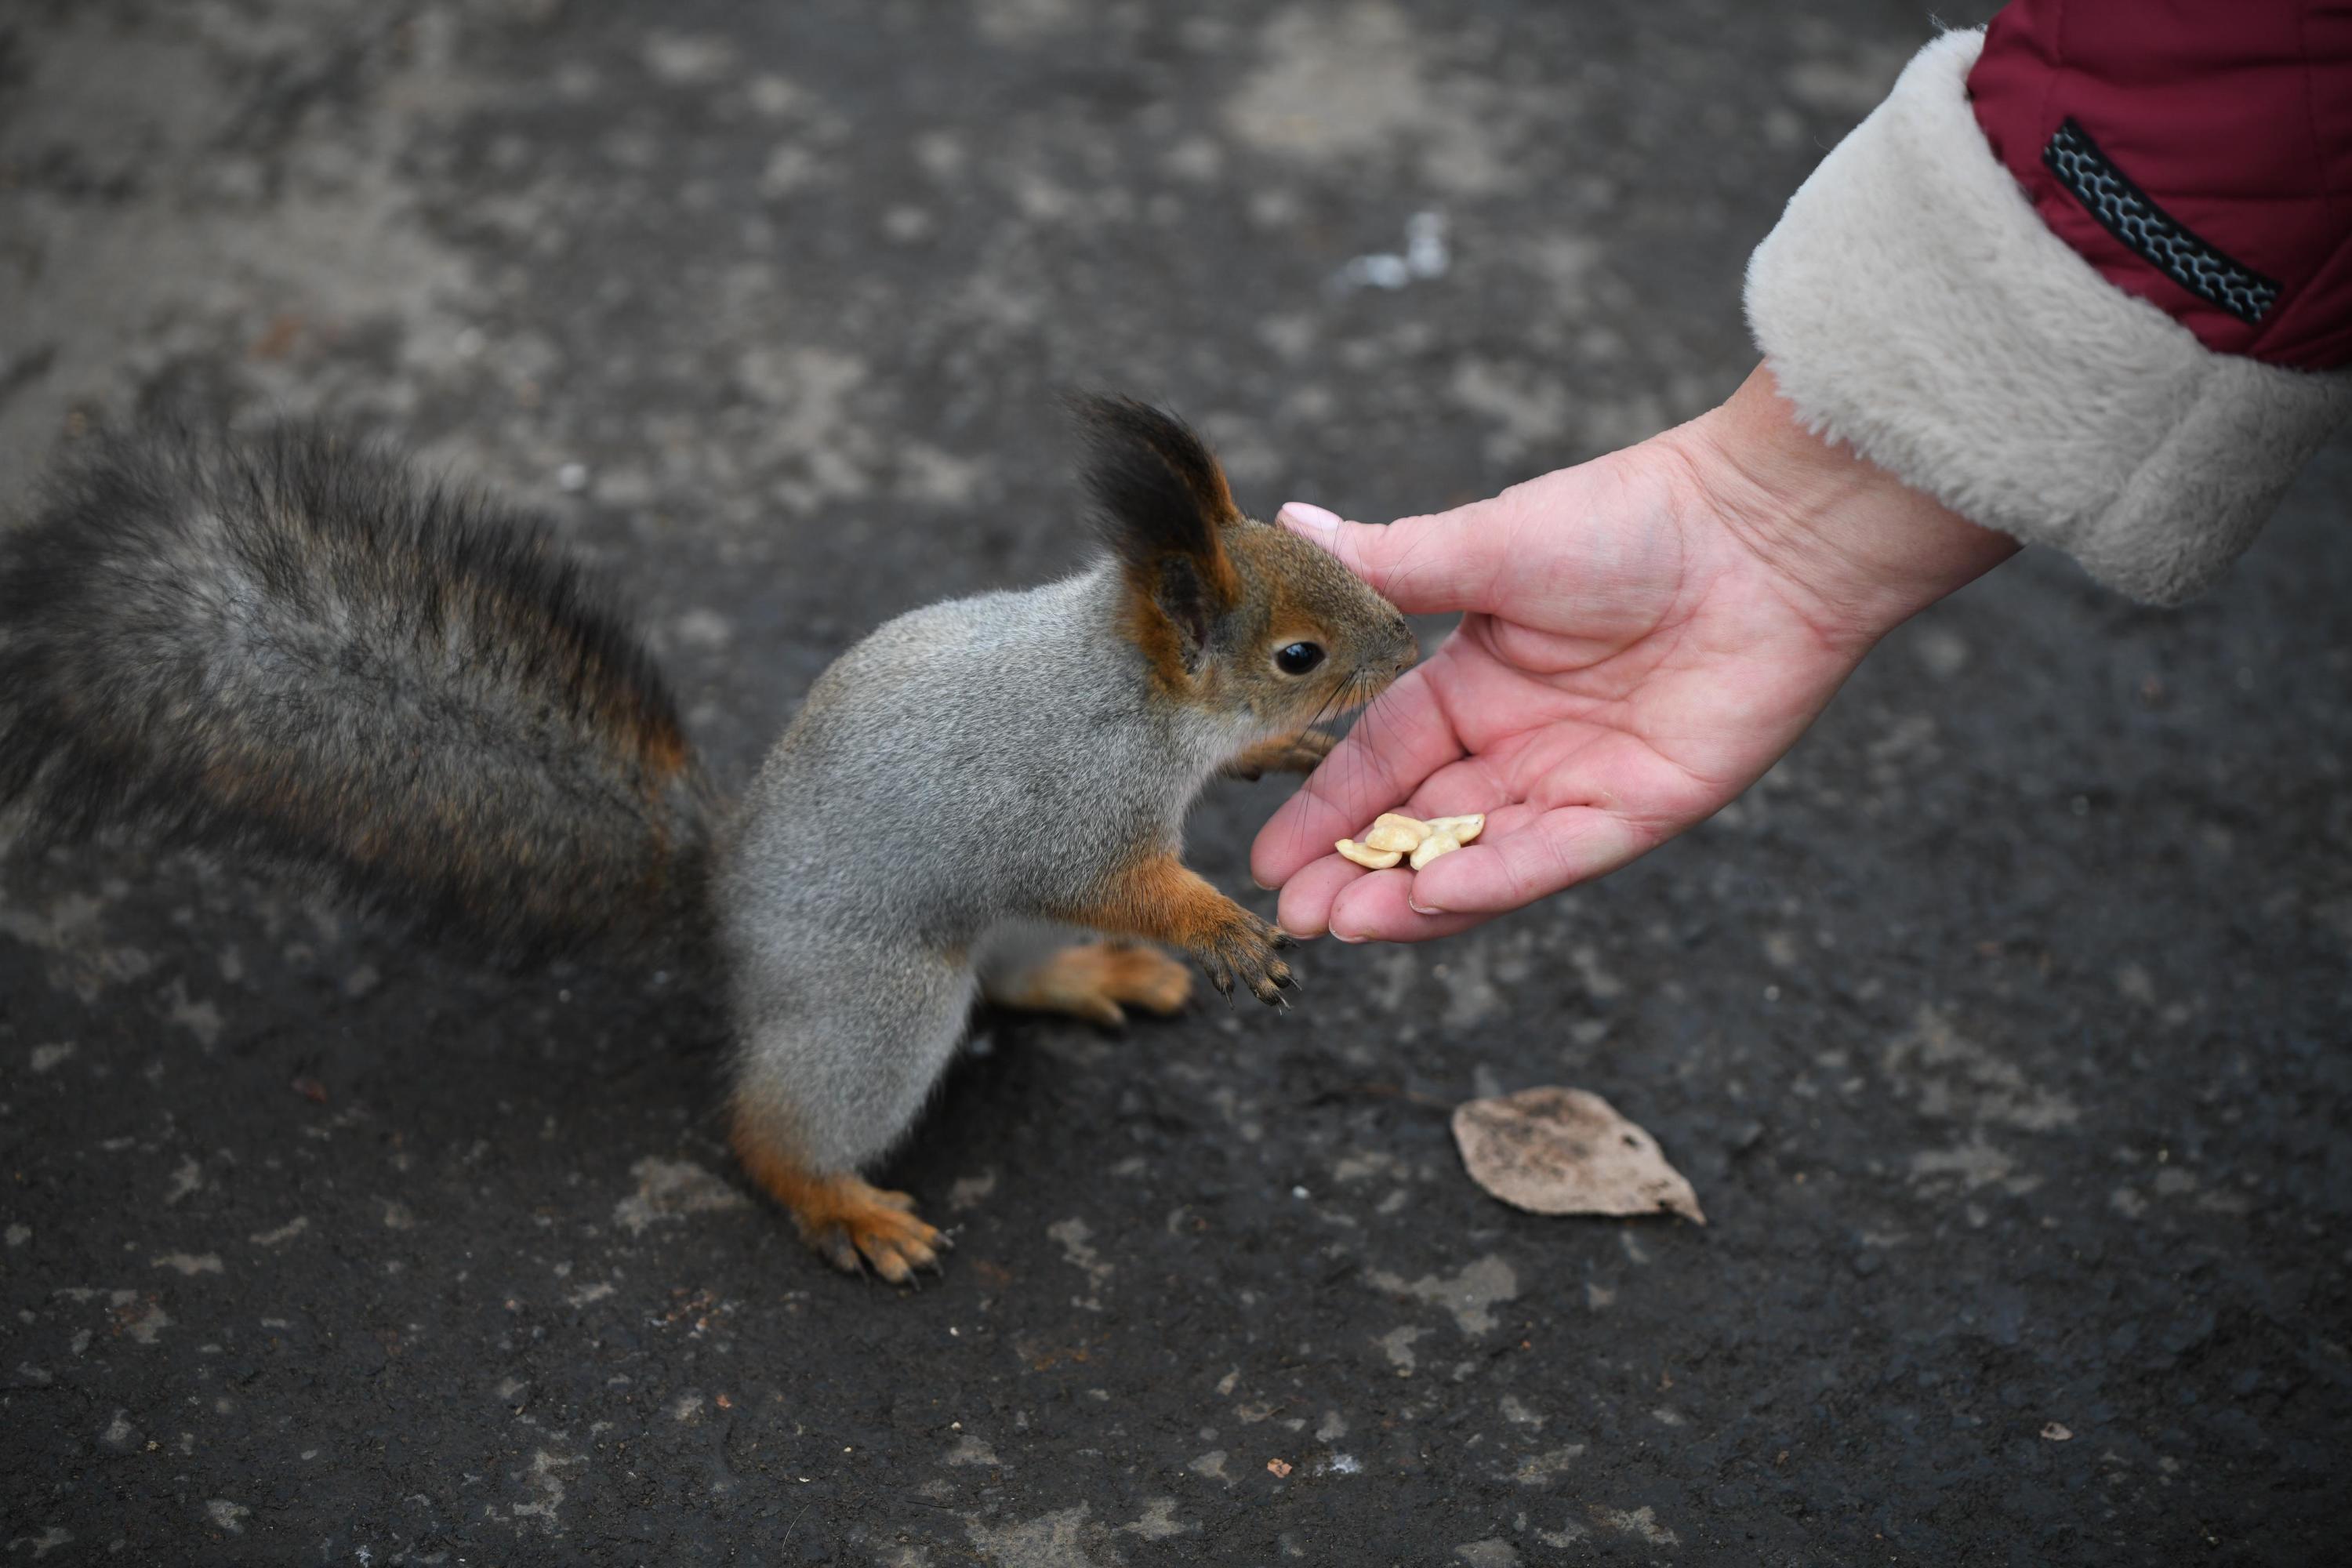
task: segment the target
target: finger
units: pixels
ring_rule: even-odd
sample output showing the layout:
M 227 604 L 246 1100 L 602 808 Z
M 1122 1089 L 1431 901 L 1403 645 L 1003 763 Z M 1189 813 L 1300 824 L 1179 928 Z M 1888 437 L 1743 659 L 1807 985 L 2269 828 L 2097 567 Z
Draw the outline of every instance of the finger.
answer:
M 1252 874 L 1262 887 L 1281 888 L 1304 866 L 1328 854 L 1336 840 L 1353 836 L 1381 813 L 1407 799 L 1429 774 L 1464 754 L 1462 746 L 1436 701 L 1425 665 L 1406 675 L 1374 701 L 1302 785 L 1259 831 L 1252 849 Z
M 1587 805 L 1554 809 L 1526 824 L 1431 861 L 1414 879 L 1409 904 L 1425 914 L 1491 914 L 1521 908 L 1544 897 L 1622 867 L 1668 837 L 1614 814 Z
M 1511 574 L 1517 506 L 1501 497 L 1466 505 L 1444 513 L 1404 518 L 1381 527 L 1348 521 L 1321 508 L 1300 502 L 1286 503 L 1276 520 L 1296 533 L 1334 554 L 1358 576 L 1408 614 L 1498 609 Z
M 1483 923 L 1491 917 L 1485 913 L 1463 912 L 1431 915 L 1412 910 L 1409 900 L 1415 875 L 1401 868 L 1360 875 L 1340 890 L 1331 907 L 1328 931 L 1333 937 L 1347 943 L 1371 941 L 1412 942 L 1452 935 Z
M 1328 933 L 1329 910 L 1336 895 L 1364 875 L 1364 869 L 1337 855 L 1326 853 L 1298 871 L 1284 883 L 1277 905 L 1276 922 L 1286 934 L 1304 939 L 1318 937 Z

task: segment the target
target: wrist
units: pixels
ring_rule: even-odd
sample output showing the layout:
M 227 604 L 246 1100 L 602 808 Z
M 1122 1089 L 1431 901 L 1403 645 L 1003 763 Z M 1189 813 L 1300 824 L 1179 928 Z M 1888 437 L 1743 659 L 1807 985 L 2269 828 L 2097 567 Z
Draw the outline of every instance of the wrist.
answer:
M 2017 540 L 1982 528 L 1855 453 L 1805 429 L 1766 366 L 1759 364 L 1725 404 L 1659 438 L 1675 448 L 1715 514 L 1738 543 L 1783 582 L 1801 613 L 1830 639 L 1865 647 L 1919 610 L 1972 581 L 2017 552 Z

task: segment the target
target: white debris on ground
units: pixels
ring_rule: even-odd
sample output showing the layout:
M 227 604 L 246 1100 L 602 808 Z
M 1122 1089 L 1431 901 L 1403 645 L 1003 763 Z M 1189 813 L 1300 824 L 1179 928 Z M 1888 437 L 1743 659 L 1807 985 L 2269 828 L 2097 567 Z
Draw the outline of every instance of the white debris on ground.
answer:
M 1432 279 L 1444 276 L 1452 264 L 1444 216 L 1433 210 L 1412 214 L 1406 223 L 1404 248 L 1402 253 L 1374 253 L 1353 257 L 1333 275 L 1329 284 L 1334 292 L 1346 293 L 1363 288 L 1399 290 L 1416 279 Z

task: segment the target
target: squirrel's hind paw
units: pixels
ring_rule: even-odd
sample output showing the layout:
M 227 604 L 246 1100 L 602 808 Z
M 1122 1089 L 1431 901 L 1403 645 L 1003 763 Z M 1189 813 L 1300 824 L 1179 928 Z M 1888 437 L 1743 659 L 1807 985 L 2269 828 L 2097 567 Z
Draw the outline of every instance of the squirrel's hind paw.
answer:
M 1181 1011 L 1190 997 L 1192 983 L 1190 969 L 1157 949 L 1122 941 L 1104 941 L 1063 947 L 1031 969 L 1013 977 L 1001 987 L 992 984 L 988 998 L 999 1005 L 1024 1010 L 1062 1013 L 1117 1028 L 1125 1023 L 1124 1003 L 1166 1016 Z
M 892 1284 L 913 1284 L 917 1269 L 940 1270 L 940 1253 L 953 1247 L 950 1237 L 912 1213 L 913 1200 L 908 1194 L 875 1188 L 855 1177 L 842 1177 L 828 1184 L 827 1201 L 820 1205 L 794 1205 L 794 1217 L 804 1241 L 836 1268 L 854 1276 L 868 1269 Z
M 790 1212 L 804 1242 L 836 1268 L 854 1275 L 869 1269 L 894 1284 L 910 1284 L 918 1268 L 940 1269 L 940 1253 L 951 1248 L 952 1240 L 913 1213 L 914 1198 L 904 1193 L 875 1187 L 850 1173 L 824 1173 L 810 1170 L 786 1150 L 753 1101 L 738 1099 L 730 1129 L 730 1143 L 757 1186 Z

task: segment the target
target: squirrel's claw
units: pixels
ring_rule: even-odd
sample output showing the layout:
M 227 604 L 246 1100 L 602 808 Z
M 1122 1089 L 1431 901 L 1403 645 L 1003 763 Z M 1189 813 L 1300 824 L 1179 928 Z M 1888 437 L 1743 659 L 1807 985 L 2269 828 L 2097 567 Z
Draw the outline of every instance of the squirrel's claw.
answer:
M 1194 952 L 1194 957 L 1217 990 L 1231 1002 L 1236 981 L 1260 1002 L 1275 1006 L 1287 1006 L 1281 994 L 1297 984 L 1287 964 L 1275 954 L 1297 943 L 1269 922 L 1234 905 L 1225 924 Z

